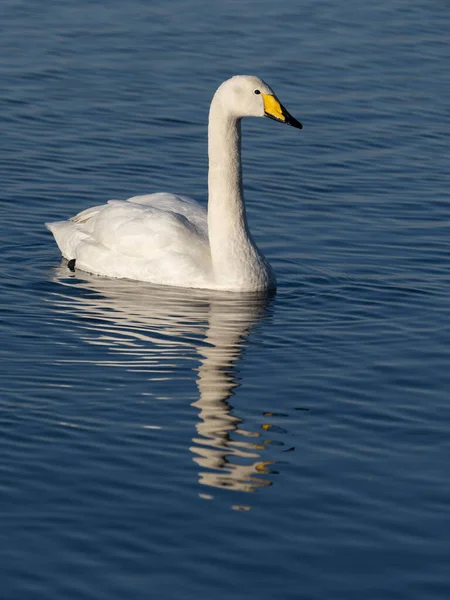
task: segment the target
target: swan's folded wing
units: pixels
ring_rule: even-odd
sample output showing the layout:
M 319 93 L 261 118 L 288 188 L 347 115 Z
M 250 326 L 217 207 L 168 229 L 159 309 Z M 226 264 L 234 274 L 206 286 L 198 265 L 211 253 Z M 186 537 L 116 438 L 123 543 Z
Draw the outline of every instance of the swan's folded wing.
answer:
M 200 229 L 185 216 L 179 213 L 160 209 L 153 206 L 145 206 L 125 201 L 111 201 L 101 212 L 97 214 L 91 236 L 95 242 L 117 253 L 132 257 L 143 258 L 150 261 L 163 253 L 190 254 L 193 258 L 200 254 L 204 260 L 203 255 L 207 246 L 207 238 L 204 231 Z
M 207 228 L 207 215 L 206 208 L 194 200 L 188 197 L 170 193 L 154 193 L 149 195 L 136 196 L 128 199 L 127 202 L 146 206 L 150 206 L 165 211 L 170 211 L 185 216 L 189 221 L 206 234 Z
M 105 205 L 94 207 L 78 214 L 69 221 L 48 224 L 64 257 L 68 259 L 75 258 L 77 267 L 85 271 L 111 277 L 124 277 L 164 284 L 178 285 L 182 280 L 184 287 L 196 286 L 204 288 L 211 275 L 211 261 L 207 230 L 206 213 L 202 216 L 202 207 L 195 208 L 197 219 L 190 220 L 186 214 L 144 203 L 135 203 L 128 201 L 111 201 Z M 176 202 L 172 202 L 171 207 L 181 206 Z

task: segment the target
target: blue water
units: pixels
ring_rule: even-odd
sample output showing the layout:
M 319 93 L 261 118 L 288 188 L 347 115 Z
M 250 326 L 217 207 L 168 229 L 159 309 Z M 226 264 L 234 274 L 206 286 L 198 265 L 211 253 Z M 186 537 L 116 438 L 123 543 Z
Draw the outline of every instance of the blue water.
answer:
M 446 3 L 425 0 L 362 2 L 267 0 L 218 3 L 204 0 L 76 2 L 2 0 L 0 46 L 0 220 L 0 416 L 0 575 L 2 600 L 172 599 L 447 600 L 450 596 L 450 240 L 450 174 L 448 136 L 450 121 L 450 17 Z M 221 80 L 238 73 L 261 75 L 304 127 L 301 132 L 261 118 L 244 121 L 244 178 L 251 231 L 278 274 L 278 294 L 266 299 L 172 289 L 69 272 L 44 224 L 108 200 L 157 191 L 179 192 L 206 202 L 206 125 L 210 98 Z

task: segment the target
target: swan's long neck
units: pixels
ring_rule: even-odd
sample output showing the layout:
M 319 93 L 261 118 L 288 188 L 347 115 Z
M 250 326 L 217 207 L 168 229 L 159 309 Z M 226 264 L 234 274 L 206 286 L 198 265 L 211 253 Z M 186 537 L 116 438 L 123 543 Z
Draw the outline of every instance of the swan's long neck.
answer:
M 241 125 L 240 120 L 228 114 L 217 95 L 212 102 L 210 111 L 208 137 L 209 167 L 208 186 L 209 190 L 208 211 L 208 228 L 212 262 L 216 283 L 233 289 L 260 289 L 271 287 L 271 270 L 263 256 L 256 246 L 248 229 L 243 193 L 241 157 Z

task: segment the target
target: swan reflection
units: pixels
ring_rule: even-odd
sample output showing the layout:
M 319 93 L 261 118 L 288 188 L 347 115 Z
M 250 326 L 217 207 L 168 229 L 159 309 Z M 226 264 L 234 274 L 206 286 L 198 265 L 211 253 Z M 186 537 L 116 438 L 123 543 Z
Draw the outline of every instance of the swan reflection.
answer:
M 241 427 L 243 419 L 238 416 L 229 401 L 239 383 L 238 364 L 251 329 L 268 316 L 267 308 L 270 298 L 254 294 L 236 295 L 208 291 L 159 287 L 144 283 L 104 279 L 77 272 L 75 276 L 68 275 L 67 267 L 63 265 L 56 270 L 54 281 L 60 285 L 50 299 L 56 309 L 65 315 L 74 313 L 81 321 L 80 328 L 82 335 L 89 343 L 105 345 L 110 350 L 108 359 L 100 364 L 125 367 L 129 370 L 146 372 L 151 380 L 171 379 L 181 361 L 195 359 L 197 364 L 191 367 L 197 372 L 198 399 L 191 404 L 198 410 L 198 420 L 190 449 L 194 461 L 199 467 L 199 483 L 209 486 L 251 492 L 271 484 L 270 473 L 271 460 L 264 460 L 270 441 L 266 437 L 269 426 L 259 423 L 259 431 L 248 431 Z

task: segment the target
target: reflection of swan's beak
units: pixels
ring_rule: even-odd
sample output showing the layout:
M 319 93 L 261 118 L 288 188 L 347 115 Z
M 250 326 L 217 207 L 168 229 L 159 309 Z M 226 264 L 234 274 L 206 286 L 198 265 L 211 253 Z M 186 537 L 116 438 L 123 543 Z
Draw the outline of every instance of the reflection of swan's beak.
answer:
M 264 116 L 268 117 L 272 119 L 292 126 L 296 128 L 302 129 L 302 124 L 297 120 L 288 112 L 274 95 L 268 94 L 262 94 L 263 99 L 264 103 Z

